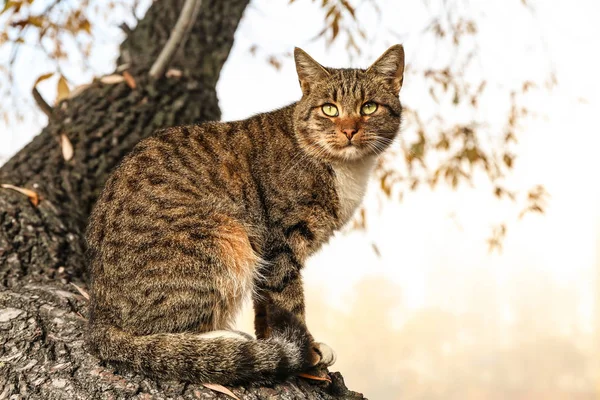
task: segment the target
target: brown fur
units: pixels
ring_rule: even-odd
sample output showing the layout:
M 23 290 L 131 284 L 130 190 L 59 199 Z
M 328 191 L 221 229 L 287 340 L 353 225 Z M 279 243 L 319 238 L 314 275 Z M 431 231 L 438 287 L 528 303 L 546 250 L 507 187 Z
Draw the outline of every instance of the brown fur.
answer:
M 298 48 L 295 55 L 303 96 L 298 103 L 241 121 L 169 128 L 139 143 L 109 178 L 91 216 L 88 232 L 92 303 L 88 341 L 92 350 L 104 360 L 120 362 L 152 375 L 166 378 L 227 384 L 246 383 L 270 383 L 306 369 L 319 362 L 330 364 L 335 360 L 329 347 L 314 342 L 306 327 L 301 270 L 306 259 L 323 245 L 350 217 L 362 197 L 368 174 L 377 155 L 390 145 L 400 126 L 401 107 L 398 97 L 405 57 L 401 46 L 393 46 L 368 71 L 357 69 L 333 69 L 322 67 Z M 253 293 L 257 341 L 232 332 L 209 333 L 220 330 L 229 330 L 245 296 Z M 321 111 L 324 103 L 334 104 L 341 114 L 331 118 Z M 366 101 L 378 104 L 377 111 L 368 116 L 360 114 Z

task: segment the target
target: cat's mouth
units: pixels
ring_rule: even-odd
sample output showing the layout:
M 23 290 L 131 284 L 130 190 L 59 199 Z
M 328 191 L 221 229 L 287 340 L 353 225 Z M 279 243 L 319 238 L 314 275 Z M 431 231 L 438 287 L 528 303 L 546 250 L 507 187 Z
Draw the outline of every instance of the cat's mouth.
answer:
M 343 150 L 349 148 L 355 148 L 359 147 L 357 143 L 352 141 L 347 141 L 344 143 L 333 143 L 332 146 L 334 149 L 339 150 Z
M 344 144 L 338 144 L 334 147 L 333 152 L 335 157 L 342 160 L 354 160 L 360 158 L 364 155 L 364 151 L 362 151 L 361 146 L 357 143 L 352 143 L 350 141 Z
M 371 155 L 371 151 L 369 150 L 369 146 L 365 146 L 363 142 L 359 140 L 347 140 L 343 141 L 339 140 L 334 141 L 332 140 L 326 140 L 319 143 L 321 158 L 324 154 L 329 160 L 348 161 L 357 160 L 367 156 Z

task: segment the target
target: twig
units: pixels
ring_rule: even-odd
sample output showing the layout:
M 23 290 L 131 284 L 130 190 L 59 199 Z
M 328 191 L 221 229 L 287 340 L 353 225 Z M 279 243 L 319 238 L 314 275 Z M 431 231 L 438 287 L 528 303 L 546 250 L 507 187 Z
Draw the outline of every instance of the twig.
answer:
M 167 42 L 151 68 L 149 73 L 150 77 L 157 79 L 163 76 L 173 56 L 181 44 L 186 41 L 193 25 L 196 20 L 202 0 L 186 0 L 182 10 Z
M 71 285 L 73 285 L 84 298 L 89 301 L 90 299 L 90 297 L 88 293 L 80 287 L 74 283 L 72 282 L 71 281 Z
M 132 31 L 132 30 L 127 23 L 123 22 L 119 27 L 126 35 L 129 35 Z
M 32 90 L 32 94 L 36 103 L 43 112 L 50 118 L 53 111 L 53 109 L 45 100 L 41 95 L 35 86 Z

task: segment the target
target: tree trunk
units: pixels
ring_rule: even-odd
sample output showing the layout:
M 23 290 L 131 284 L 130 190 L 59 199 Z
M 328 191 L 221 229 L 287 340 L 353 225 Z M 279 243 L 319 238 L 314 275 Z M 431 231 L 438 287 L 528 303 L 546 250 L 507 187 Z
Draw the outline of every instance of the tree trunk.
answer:
M 109 173 L 136 143 L 161 127 L 220 119 L 215 87 L 220 71 L 229 53 L 238 23 L 249 0 L 203 0 L 200 14 L 187 41 L 178 51 L 169 66 L 182 72 L 154 82 L 147 78 L 149 69 L 166 42 L 182 7 L 184 0 L 162 0 L 154 2 L 145 16 L 122 44 L 118 64 L 127 65 L 127 70 L 135 79 L 135 89 L 125 82 L 109 84 L 97 80 L 78 94 L 62 102 L 54 108 L 47 127 L 0 169 L 0 183 L 34 190 L 40 198 L 36 206 L 25 195 L 8 188 L 0 189 L 0 398 L 82 398 L 218 398 L 215 393 L 201 386 L 178 383 L 159 383 L 132 373 L 115 374 L 111 365 L 103 365 L 85 351 L 83 343 L 88 303 L 70 282 L 85 288 L 86 272 L 84 260 L 85 243 L 83 235 L 88 215 Z M 335 395 L 348 398 L 363 397 L 347 391 L 339 375 L 333 375 L 334 383 L 327 385 L 311 385 L 306 381 L 295 379 L 273 388 L 233 388 L 238 396 L 261 399 L 274 397 L 328 399 Z M 67 161 L 63 151 L 71 144 L 74 155 Z

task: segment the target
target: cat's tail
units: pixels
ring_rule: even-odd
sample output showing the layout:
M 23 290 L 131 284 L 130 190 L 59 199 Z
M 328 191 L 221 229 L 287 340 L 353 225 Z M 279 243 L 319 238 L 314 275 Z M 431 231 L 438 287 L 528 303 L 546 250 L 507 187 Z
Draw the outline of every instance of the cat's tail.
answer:
M 162 333 L 143 336 L 135 336 L 113 326 L 96 323 L 91 323 L 88 338 L 88 346 L 103 360 L 123 363 L 148 375 L 164 379 L 172 379 L 198 383 L 212 383 L 228 385 L 255 384 L 268 384 L 280 381 L 294 374 L 305 371 L 319 362 L 322 355 L 312 349 L 313 344 L 312 339 L 305 326 L 293 315 L 284 311 L 278 311 L 268 316 L 273 327 L 271 338 L 255 340 L 238 333 L 229 331 L 215 331 L 202 334 L 182 333 Z

